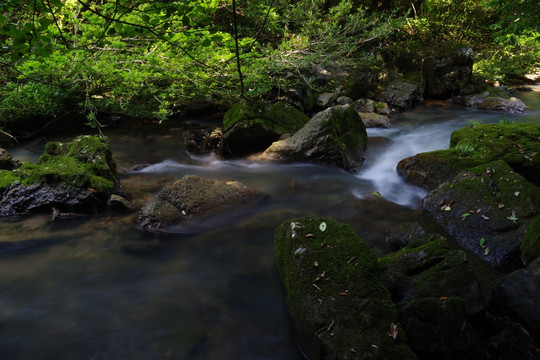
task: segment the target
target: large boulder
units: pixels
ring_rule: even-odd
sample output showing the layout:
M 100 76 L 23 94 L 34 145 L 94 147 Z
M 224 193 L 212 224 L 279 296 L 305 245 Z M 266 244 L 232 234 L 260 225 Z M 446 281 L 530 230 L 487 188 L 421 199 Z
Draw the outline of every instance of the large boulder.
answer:
M 237 213 L 239 205 L 253 200 L 261 195 L 258 191 L 251 189 L 239 182 L 203 178 L 193 175 L 186 175 L 161 191 L 158 195 L 148 202 L 140 211 L 136 222 L 140 228 L 150 231 L 161 232 L 180 232 L 202 227 L 206 220 L 208 225 L 212 224 L 210 218 L 218 215 L 222 217 L 226 215 L 231 216 Z
M 520 245 L 529 229 L 534 218 L 538 215 L 540 207 L 540 189 L 526 180 L 503 161 L 501 160 L 471 168 L 459 174 L 450 182 L 444 183 L 431 192 L 424 198 L 423 206 L 449 233 L 455 237 L 460 246 L 470 251 L 493 266 L 513 268 L 521 266 L 520 253 Z
M 232 155 L 244 155 L 262 151 L 284 134 L 293 134 L 301 128 L 309 121 L 309 117 L 295 108 L 283 102 L 272 104 L 265 103 L 239 102 L 226 112 L 223 121 L 223 143 L 224 153 L 228 152 Z
M 540 126 L 535 124 L 521 123 L 519 124 L 485 124 L 472 126 L 461 129 L 452 133 L 450 141 L 450 148 L 446 150 L 440 150 L 418 154 L 400 161 L 397 166 L 398 173 L 410 183 L 431 189 L 451 179 L 460 172 L 468 168 L 500 159 L 504 160 L 516 171 L 533 183 L 539 185 L 540 181 L 540 154 Z
M 463 87 L 469 83 L 472 74 L 473 60 L 474 55 L 471 46 L 466 46 L 452 49 L 440 55 L 426 57 L 423 62 L 422 72 L 425 79 L 425 89 L 424 96 L 427 98 L 446 99 L 458 93 Z
M 317 114 L 301 129 L 291 137 L 273 143 L 262 155 L 261 159 L 288 161 L 307 161 L 338 166 L 354 172 L 362 165 L 367 144 L 367 135 L 365 126 L 355 109 L 349 105 L 331 107 Z
M 275 231 L 275 245 L 278 270 L 285 289 L 287 303 L 302 351 L 310 360 L 325 359 L 412 359 L 416 358 L 406 344 L 405 334 L 401 332 L 393 337 L 388 335 L 389 331 L 398 325 L 396 309 L 390 298 L 390 294 L 380 281 L 382 271 L 376 255 L 354 232 L 350 226 L 322 218 L 302 218 L 284 222 Z
M 380 100 L 386 103 L 390 106 L 402 110 L 408 109 L 424 101 L 422 97 L 422 89 L 419 85 L 407 82 L 401 79 L 395 79 L 388 84 L 380 96 Z
M 48 143 L 37 164 L 26 162 L 14 170 L 0 170 L 0 215 L 11 215 L 41 210 L 49 210 L 55 207 L 63 211 L 94 211 L 105 207 L 108 199 L 118 186 L 118 175 L 110 147 L 102 138 L 95 136 L 81 136 L 68 143 Z
M 408 337 L 408 343 L 420 359 L 480 359 L 479 341 L 468 318 L 483 313 L 486 308 L 479 283 L 469 264 L 464 251 L 453 249 L 448 240 L 436 233 L 411 240 L 404 248 L 381 259 L 381 263 L 386 269 L 382 282 L 390 291 L 398 309 L 400 321 Z M 410 228 L 414 231 L 411 235 L 419 231 L 411 223 Z
M 479 283 L 470 266 L 464 251 L 452 249 L 449 241 L 440 235 L 432 234 L 413 241 L 399 251 L 381 258 L 381 265 L 386 269 L 382 278 L 385 285 L 391 292 L 393 301 L 400 307 L 415 299 L 426 298 L 457 297 L 462 298 L 466 304 L 467 314 L 472 315 L 480 313 L 486 309 Z
M 507 315 L 518 322 L 527 329 L 529 334 L 536 338 L 536 341 L 540 341 L 540 257 L 523 269 L 517 270 L 503 277 L 494 289 L 491 304 L 494 311 L 501 315 Z

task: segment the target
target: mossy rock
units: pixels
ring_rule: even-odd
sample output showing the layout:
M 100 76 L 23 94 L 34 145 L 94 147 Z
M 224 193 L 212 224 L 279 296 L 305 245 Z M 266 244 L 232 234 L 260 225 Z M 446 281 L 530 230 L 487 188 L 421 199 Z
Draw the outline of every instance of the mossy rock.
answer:
M 455 237 L 459 245 L 475 254 L 495 267 L 506 267 L 513 268 L 521 266 L 520 255 L 520 246 L 534 218 L 538 215 L 540 207 L 540 189 L 529 182 L 515 171 L 503 161 L 497 161 L 471 168 L 457 175 L 452 182 L 445 183 L 429 193 L 424 200 L 423 206 L 451 235 Z
M 468 314 L 476 314 L 484 311 L 486 307 L 482 295 L 479 283 L 468 263 L 465 251 L 452 249 L 448 240 L 438 234 L 431 234 L 410 242 L 407 246 L 396 252 L 381 258 L 381 265 L 386 269 L 383 278 L 384 285 L 390 290 L 393 300 L 399 307 L 415 299 L 424 298 L 457 297 L 464 299 L 467 307 Z
M 412 359 L 416 358 L 406 344 L 406 337 L 401 333 L 394 341 L 389 334 L 391 324 L 397 324 L 397 312 L 389 293 L 380 280 L 382 269 L 375 254 L 354 232 L 350 226 L 324 218 L 301 218 L 284 222 L 275 231 L 275 246 L 278 270 L 285 288 L 286 300 L 298 337 L 302 351 L 310 359 Z
M 463 128 L 452 133 L 449 149 L 423 153 L 401 160 L 397 167 L 397 172 L 410 183 L 432 189 L 445 182 L 450 180 L 460 172 L 466 169 L 500 159 L 504 160 L 517 172 L 536 185 L 540 185 L 540 126 L 535 124 L 522 123 L 518 124 L 484 124 Z
M 39 159 L 37 164 L 26 162 L 12 171 L 0 170 L 0 192 L 3 196 L 0 206 L 0 214 L 7 215 L 25 212 L 36 209 L 47 209 L 55 206 L 63 210 L 94 210 L 104 206 L 109 196 L 118 184 L 118 175 L 110 147 L 102 138 L 95 136 L 81 136 L 68 143 L 48 143 L 44 153 Z
M 459 144 L 471 144 L 475 149 L 471 152 L 471 157 L 484 160 L 484 162 L 488 162 L 501 159 L 508 163 L 512 168 L 530 181 L 537 185 L 540 185 L 540 125 L 529 123 L 521 123 L 517 124 L 487 124 L 468 127 L 459 130 L 452 133 L 450 141 L 450 146 L 456 153 L 456 147 L 459 148 Z
M 530 224 L 526 231 L 525 236 L 522 242 L 520 247 L 521 251 L 521 257 L 524 264 L 528 264 L 534 260 L 540 257 L 540 217 L 536 217 Z
M 275 142 L 262 154 L 261 158 L 267 160 L 290 161 L 304 161 L 338 166 L 353 171 L 358 170 L 364 161 L 364 152 L 367 146 L 367 134 L 365 126 L 357 112 L 351 105 L 339 105 L 327 109 L 318 113 L 301 129 L 291 137 Z
M 243 101 L 236 104 L 224 115 L 223 124 L 223 136 L 224 148 L 232 153 L 232 155 L 243 155 L 262 151 L 275 141 L 282 135 L 287 133 L 293 134 L 301 128 L 309 121 L 309 117 L 295 108 L 283 102 L 272 104 L 257 102 L 256 103 Z

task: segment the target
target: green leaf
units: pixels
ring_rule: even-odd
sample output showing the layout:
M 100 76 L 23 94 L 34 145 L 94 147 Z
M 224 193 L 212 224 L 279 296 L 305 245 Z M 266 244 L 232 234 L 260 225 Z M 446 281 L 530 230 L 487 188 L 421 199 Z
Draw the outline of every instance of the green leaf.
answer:
M 486 242 L 486 240 L 483 236 L 480 240 L 480 246 L 483 246 Z
M 144 21 L 142 22 L 148 23 L 150 20 L 150 16 L 146 14 L 143 14 L 141 17 L 141 19 Z
M 471 215 L 471 214 L 467 212 L 468 213 L 464 213 L 461 215 L 462 221 L 465 221 L 466 218 Z
M 327 226 L 328 225 L 324 222 L 321 222 L 319 226 L 320 231 L 324 232 L 326 230 Z

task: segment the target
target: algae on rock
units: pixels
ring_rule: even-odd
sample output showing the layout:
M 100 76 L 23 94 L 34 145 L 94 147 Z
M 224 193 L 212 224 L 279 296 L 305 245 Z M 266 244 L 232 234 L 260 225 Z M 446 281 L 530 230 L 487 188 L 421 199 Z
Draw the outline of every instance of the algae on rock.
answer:
M 118 175 L 110 147 L 102 138 L 95 136 L 80 136 L 67 143 L 48 143 L 37 164 L 25 162 L 12 171 L 0 170 L 0 215 L 11 215 L 35 210 L 49 209 L 54 206 L 66 211 L 91 211 L 105 207 L 107 200 L 118 184 Z
M 416 357 L 406 344 L 405 334 L 400 332 L 395 339 L 388 335 L 391 325 L 398 325 L 396 308 L 392 302 L 388 291 L 381 282 L 382 269 L 375 254 L 354 232 L 350 226 L 323 218 L 301 218 L 284 222 L 275 231 L 275 244 L 277 265 L 285 290 L 286 301 L 296 330 L 302 351 L 311 359 L 415 359 Z

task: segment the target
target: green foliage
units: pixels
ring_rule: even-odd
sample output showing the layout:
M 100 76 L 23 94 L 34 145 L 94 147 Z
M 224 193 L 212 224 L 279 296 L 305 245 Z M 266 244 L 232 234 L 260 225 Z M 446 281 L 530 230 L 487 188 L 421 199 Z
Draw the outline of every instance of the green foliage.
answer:
M 452 149 L 453 152 L 460 156 L 469 156 L 473 154 L 479 146 L 476 144 L 471 143 L 467 141 L 463 141 L 456 144 Z
M 5 0 L 0 3 L 0 103 L 0 124 L 9 131 L 9 123 L 36 117 L 52 118 L 73 111 L 84 113 L 92 126 L 98 126 L 97 117 L 103 113 L 116 113 L 165 121 L 191 99 L 201 98 L 228 103 L 235 102 L 239 96 L 231 2 L 217 0 L 197 1 L 89 0 Z M 353 0 L 299 0 L 292 2 L 238 1 L 237 10 L 240 57 L 247 97 L 254 99 L 300 82 L 319 91 L 325 90 L 314 74 L 321 69 L 368 68 L 375 71 L 385 66 L 385 54 L 395 55 L 445 43 L 471 43 L 475 51 L 475 72 L 492 80 L 515 79 L 540 67 L 540 18 L 526 15 L 539 13 L 538 2 L 531 0 L 463 0 L 457 1 L 437 0 L 410 2 L 396 0 L 375 6 L 371 1 Z

